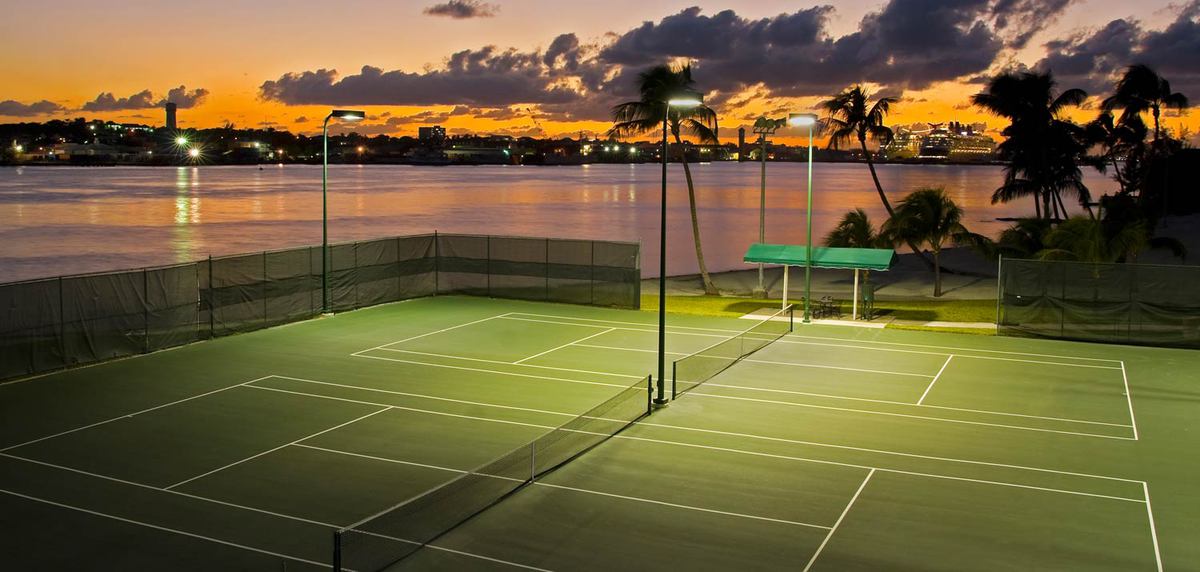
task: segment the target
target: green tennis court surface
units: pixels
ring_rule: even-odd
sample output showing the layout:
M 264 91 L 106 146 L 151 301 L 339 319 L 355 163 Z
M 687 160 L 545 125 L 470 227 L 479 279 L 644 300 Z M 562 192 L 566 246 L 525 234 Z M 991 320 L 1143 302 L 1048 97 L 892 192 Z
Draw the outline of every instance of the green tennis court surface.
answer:
M 796 330 L 483 512 L 395 565 L 399 569 L 465 569 L 1118 570 L 1197 569 L 1200 497 L 1195 486 L 1200 447 L 1200 355 L 1194 351 L 798 325 Z M 329 569 L 334 531 L 397 505 L 525 444 L 629 387 L 655 369 L 656 317 L 653 313 L 461 297 L 437 297 L 392 304 L 0 385 L 0 549 L 8 569 Z M 746 320 L 670 316 L 667 340 L 671 360 L 706 347 L 754 324 Z

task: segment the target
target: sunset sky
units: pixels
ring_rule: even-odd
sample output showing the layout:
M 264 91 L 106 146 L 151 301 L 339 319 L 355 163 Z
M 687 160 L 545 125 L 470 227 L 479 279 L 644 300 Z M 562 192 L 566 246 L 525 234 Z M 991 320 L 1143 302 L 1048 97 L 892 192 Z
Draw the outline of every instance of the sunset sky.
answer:
M 571 2 L 534 0 L 446 1 L 432 0 L 309 2 L 294 0 L 175 2 L 140 0 L 104 3 L 63 0 L 54 3 L 14 2 L 0 23 L 0 122 L 82 117 L 161 124 L 163 101 L 179 103 L 181 126 L 206 127 L 232 122 L 240 127 L 274 127 L 312 134 L 331 106 L 363 107 L 371 119 L 356 128 L 364 133 L 413 134 L 421 124 L 442 124 L 453 132 L 553 135 L 603 132 L 609 107 L 631 98 L 635 73 L 655 63 L 691 61 L 708 103 L 718 110 L 725 140 L 758 116 L 810 110 L 818 99 L 857 81 L 902 98 L 890 118 L 893 125 L 925 121 L 1000 122 L 967 105 L 982 78 L 1003 69 L 1051 69 L 1062 87 L 1079 87 L 1103 97 L 1121 67 L 1138 61 L 1150 64 L 1197 104 L 1200 99 L 1200 2 L 1089 0 L 849 0 L 830 4 L 772 0 L 742 2 L 613 0 Z M 1164 126 L 1200 131 L 1200 114 L 1171 114 Z M 1088 120 L 1096 111 L 1082 109 L 1075 118 Z

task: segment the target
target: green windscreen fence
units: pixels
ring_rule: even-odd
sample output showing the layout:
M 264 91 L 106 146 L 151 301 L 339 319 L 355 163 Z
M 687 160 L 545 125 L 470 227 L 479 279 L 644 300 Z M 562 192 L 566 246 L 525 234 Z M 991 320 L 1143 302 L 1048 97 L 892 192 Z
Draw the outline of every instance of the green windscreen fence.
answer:
M 998 327 L 1000 334 L 1146 345 L 1200 348 L 1200 267 L 1006 259 L 1001 262 Z
M 321 247 L 298 248 L 219 257 L 170 266 L 0 284 L 0 380 L 183 345 L 192 342 L 311 318 L 321 313 L 323 304 Z M 640 245 L 632 243 L 558 239 L 432 234 L 388 238 L 330 245 L 327 253 L 329 309 L 336 312 L 436 294 L 461 294 L 634 308 L 640 303 Z

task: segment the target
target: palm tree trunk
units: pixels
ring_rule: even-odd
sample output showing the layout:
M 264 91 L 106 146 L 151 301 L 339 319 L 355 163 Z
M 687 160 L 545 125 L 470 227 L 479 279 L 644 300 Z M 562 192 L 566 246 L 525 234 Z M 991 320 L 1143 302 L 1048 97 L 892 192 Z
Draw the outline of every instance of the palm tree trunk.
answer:
M 1055 197 L 1057 201 L 1059 209 L 1060 209 L 1062 214 L 1062 218 L 1064 219 L 1068 218 L 1068 213 L 1061 195 L 1061 193 L 1056 192 Z
M 889 218 L 895 217 L 895 212 L 882 188 L 881 184 L 879 180 L 869 151 L 866 145 L 865 137 L 859 136 L 859 142 L 864 154 L 864 158 L 868 166 L 870 173 L 878 194 L 883 205 L 888 213 Z M 910 248 L 927 267 L 934 263 L 930 262 L 916 244 L 910 241 L 907 244 Z
M 1035 206 L 1035 216 L 1038 220 L 1042 218 L 1040 193 L 1036 191 L 1033 195 Z
M 701 235 L 698 218 L 693 180 L 682 141 L 676 130 L 675 139 L 680 151 L 680 157 L 684 170 L 688 190 L 689 204 L 694 242 L 699 269 L 706 294 L 714 295 L 719 294 L 719 290 L 714 285 L 708 272 L 702 250 Z
M 1160 137 L 1160 109 L 1157 104 L 1152 106 L 1153 117 L 1154 121 L 1154 142 L 1156 146 L 1159 141 Z
M 939 262 L 939 249 L 933 249 L 935 281 L 934 296 L 939 298 L 942 294 L 941 270 Z

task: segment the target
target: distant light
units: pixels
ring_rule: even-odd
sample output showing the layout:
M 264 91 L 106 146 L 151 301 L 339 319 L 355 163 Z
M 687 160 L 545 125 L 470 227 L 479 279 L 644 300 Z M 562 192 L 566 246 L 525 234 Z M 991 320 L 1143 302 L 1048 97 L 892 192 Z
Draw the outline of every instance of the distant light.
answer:
M 20 145 L 16 145 L 15 148 L 16 152 L 19 153 L 23 152 L 24 147 Z
M 89 129 L 93 131 L 95 131 L 96 128 L 94 124 L 93 125 L 89 125 Z
M 672 99 L 668 100 L 668 105 L 674 107 L 694 107 L 702 105 L 702 101 L 696 98 L 680 98 L 678 99 Z
M 363 146 L 358 146 L 357 148 L 357 152 L 359 153 L 363 153 L 365 151 L 365 147 Z
M 199 157 L 200 153 L 199 149 L 195 148 L 191 148 L 190 150 L 189 148 L 188 154 L 190 157 L 195 158 Z
M 260 148 L 260 143 L 258 142 L 253 142 L 253 147 L 256 149 Z
M 789 114 L 788 123 L 793 126 L 813 126 L 817 121 L 817 116 L 812 114 Z
M 188 142 L 187 138 L 183 136 L 178 136 L 175 140 L 176 145 L 181 146 L 186 146 Z

